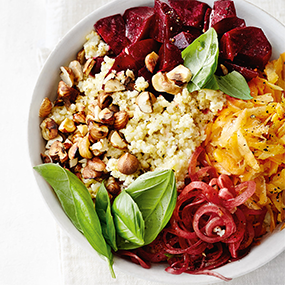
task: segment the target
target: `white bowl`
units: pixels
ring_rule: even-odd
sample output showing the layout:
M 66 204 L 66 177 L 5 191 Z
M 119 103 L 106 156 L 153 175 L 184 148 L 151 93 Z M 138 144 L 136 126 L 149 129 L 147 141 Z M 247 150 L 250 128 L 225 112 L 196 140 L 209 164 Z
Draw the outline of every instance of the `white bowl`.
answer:
M 28 126 L 28 139 L 31 165 L 35 166 L 42 163 L 40 155 L 44 148 L 44 142 L 41 137 L 40 128 L 40 119 L 37 112 L 44 97 L 48 97 L 53 101 L 56 97 L 56 89 L 59 78 L 59 70 L 60 66 L 68 64 L 80 49 L 85 41 L 85 37 L 93 28 L 94 23 L 99 19 L 106 16 L 118 13 L 123 13 L 125 9 L 134 6 L 153 5 L 153 1 L 145 0 L 138 0 L 134 2 L 133 0 L 117 0 L 106 5 L 90 14 L 75 26 L 59 43 L 49 57 L 41 72 L 35 87 L 30 107 Z M 261 244 L 253 248 L 249 254 L 238 262 L 234 262 L 217 269 L 216 271 L 227 277 L 235 278 L 248 273 L 260 267 L 274 258 L 285 249 L 285 230 L 275 232 L 263 238 Z M 251 25 L 261 27 L 267 36 L 273 47 L 272 59 L 278 58 L 280 54 L 285 51 L 285 31 L 285 27 L 275 19 L 263 11 L 253 5 L 242 0 L 235 0 L 235 4 L 238 16 L 245 19 L 247 26 Z M 206 284 L 220 282 L 217 278 L 201 275 L 191 275 L 187 274 L 177 275 L 172 275 L 164 271 L 165 265 L 155 265 L 150 269 L 144 269 L 137 265 L 119 258 L 115 258 L 114 268 L 136 276 L 142 279 L 146 279 L 159 282 L 177 284 Z M 87 241 L 82 234 L 79 233 L 65 214 L 61 207 L 59 202 L 54 193 L 46 182 L 35 172 L 35 178 L 42 195 L 47 205 L 58 222 L 67 233 L 75 240 L 87 251 L 97 254 Z M 212 6 L 214 0 L 203 0 L 207 3 Z

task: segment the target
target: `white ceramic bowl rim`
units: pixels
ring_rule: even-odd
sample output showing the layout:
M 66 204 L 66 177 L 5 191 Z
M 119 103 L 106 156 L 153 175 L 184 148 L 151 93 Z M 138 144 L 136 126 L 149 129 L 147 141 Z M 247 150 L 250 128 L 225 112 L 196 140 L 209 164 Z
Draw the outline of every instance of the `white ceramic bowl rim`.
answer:
M 125 9 L 135 6 L 152 6 L 154 2 L 147 0 L 139 0 L 135 1 L 129 0 L 116 0 L 94 11 L 75 26 L 58 44 L 47 60 L 40 74 L 34 90 L 30 107 L 28 125 L 28 143 L 31 163 L 32 167 L 41 163 L 40 154 L 44 148 L 44 143 L 41 138 L 39 126 L 41 121 L 38 115 L 39 107 L 43 98 L 48 97 L 53 101 L 56 96 L 56 87 L 58 80 L 59 68 L 72 60 L 80 49 L 85 41 L 85 37 L 93 28 L 94 23 L 99 19 L 106 16 L 118 13 L 123 13 Z M 235 278 L 248 273 L 262 266 L 274 258 L 285 249 L 285 231 L 281 231 L 277 230 L 272 234 L 264 238 L 259 246 L 254 247 L 250 253 L 240 261 L 228 264 L 216 270 L 218 272 L 227 277 Z M 285 43 L 285 27 L 270 15 L 251 4 L 242 0 L 234 0 L 238 16 L 245 19 L 247 26 L 254 26 L 261 27 L 269 39 L 273 47 L 272 59 L 276 59 L 284 51 Z M 142 279 L 146 279 L 158 282 L 177 284 L 207 284 L 220 282 L 219 279 L 208 276 L 200 275 L 201 276 L 184 274 L 178 276 L 169 274 L 164 271 L 165 265 L 155 265 L 149 270 L 144 269 L 139 266 L 118 258 L 115 258 L 114 268 L 136 276 Z M 97 257 L 97 254 L 84 237 L 76 229 L 63 211 L 54 193 L 46 182 L 36 173 L 34 173 L 41 194 L 46 204 L 61 227 L 89 253 Z M 205 0 L 205 2 L 212 6 L 214 0 Z

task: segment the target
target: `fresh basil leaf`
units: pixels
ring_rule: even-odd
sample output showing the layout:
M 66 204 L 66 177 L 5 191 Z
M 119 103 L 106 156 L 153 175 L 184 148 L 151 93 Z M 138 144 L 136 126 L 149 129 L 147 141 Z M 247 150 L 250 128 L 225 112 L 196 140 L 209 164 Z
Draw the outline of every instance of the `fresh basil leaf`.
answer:
M 219 50 L 218 37 L 215 29 L 211 28 L 209 30 L 200 36 L 191 43 L 188 47 L 183 50 L 181 54 L 184 61 L 184 65 L 191 70 L 192 74 L 191 80 L 188 84 L 187 89 L 191 92 L 198 90 L 202 88 L 207 84 L 214 74 L 217 68 L 218 62 Z
M 122 191 L 115 199 L 112 206 L 112 211 L 117 232 L 119 236 L 128 241 L 139 246 L 144 245 L 145 223 L 141 212 L 137 205 L 126 191 Z
M 220 90 L 226 94 L 232 97 L 244 100 L 249 100 L 253 98 L 250 94 L 250 89 L 245 79 L 240 73 L 236 71 L 233 71 L 224 76 L 216 76 L 216 79 L 218 83 L 219 87 Z
M 67 214 L 73 223 L 74 220 L 79 223 L 79 227 L 90 244 L 98 253 L 98 254 L 108 262 L 109 267 L 112 277 L 116 277 L 112 267 L 113 263 L 113 257 L 110 246 L 106 242 L 103 236 L 100 221 L 98 217 L 92 200 L 89 191 L 76 175 L 56 164 L 42 164 L 33 168 L 43 176 L 52 187 L 57 195 L 61 197 L 60 201 L 62 205 L 64 204 L 67 210 L 66 213 L 72 213 L 72 218 Z M 68 195 L 64 195 L 64 190 Z
M 96 195 L 95 205 L 95 209 L 97 213 L 100 220 L 102 229 L 103 235 L 108 244 L 116 251 L 117 251 L 116 238 L 116 231 L 113 218 L 111 211 L 111 205 L 109 196 L 107 191 L 103 182 L 102 182 Z
M 60 202 L 63 209 L 74 225 L 80 232 L 84 232 L 82 230 L 76 214 L 76 208 L 74 203 L 74 199 L 70 187 L 70 181 L 63 168 L 56 164 L 48 163 L 50 164 L 44 164 L 33 167 L 50 185 L 54 190 Z
M 219 86 L 215 75 L 213 76 L 212 77 L 203 88 L 203 89 L 218 90 L 219 90 L 220 87 Z
M 143 216 L 145 223 L 145 237 L 144 235 L 145 245 L 151 243 L 166 225 L 171 217 L 176 204 L 177 196 L 176 182 L 173 170 L 156 170 L 158 171 L 148 172 L 138 177 L 126 190 L 126 191 L 133 199 L 137 204 Z

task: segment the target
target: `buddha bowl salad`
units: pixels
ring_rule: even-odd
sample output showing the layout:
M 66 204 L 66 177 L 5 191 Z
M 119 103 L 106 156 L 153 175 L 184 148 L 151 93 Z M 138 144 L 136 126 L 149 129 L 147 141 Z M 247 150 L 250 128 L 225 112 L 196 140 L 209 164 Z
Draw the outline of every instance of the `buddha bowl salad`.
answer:
M 56 99 L 53 103 L 46 97 L 40 106 L 39 115 L 42 119 L 40 128 L 47 145 L 41 154 L 43 164 L 34 167 L 53 188 L 64 210 L 74 225 L 86 238 L 97 252 L 108 261 L 112 276 L 113 253 L 147 268 L 151 268 L 151 263 L 164 262 L 168 273 L 208 274 L 228 281 L 230 279 L 210 270 L 239 259 L 246 255 L 265 233 L 272 231 L 285 220 L 284 204 L 285 198 L 285 137 L 284 68 L 285 54 L 270 62 L 272 47 L 261 28 L 246 25 L 245 19 L 238 18 L 233 1 L 223 0 L 215 1 L 212 7 L 200 1 L 180 0 L 154 0 L 154 7 L 135 7 L 126 10 L 123 15 L 117 14 L 98 20 L 88 35 L 82 49 L 68 65 L 61 67 Z

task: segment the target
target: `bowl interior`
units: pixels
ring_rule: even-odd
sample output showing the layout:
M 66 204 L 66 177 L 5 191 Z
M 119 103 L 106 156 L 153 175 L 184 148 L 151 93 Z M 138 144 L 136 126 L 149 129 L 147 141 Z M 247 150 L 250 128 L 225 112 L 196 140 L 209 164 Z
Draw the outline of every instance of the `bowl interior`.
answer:
M 40 153 L 44 150 L 44 143 L 41 137 L 39 125 L 40 121 L 38 114 L 39 107 L 44 97 L 48 97 L 53 101 L 56 97 L 57 84 L 59 80 L 59 70 L 60 66 L 68 64 L 75 56 L 82 46 L 85 41 L 85 37 L 93 28 L 94 23 L 99 19 L 106 16 L 118 13 L 123 13 L 125 9 L 135 6 L 153 6 L 153 1 L 143 0 L 139 0 L 134 3 L 132 0 L 116 0 L 94 11 L 75 26 L 59 43 L 49 57 L 44 66 L 40 74 L 36 84 L 30 105 L 28 128 L 28 141 L 31 163 L 32 167 L 41 163 Z M 216 270 L 224 276 L 234 278 L 243 275 L 256 269 L 268 262 L 275 257 L 285 249 L 285 231 L 276 230 L 274 233 L 264 237 L 260 245 L 253 248 L 249 255 L 239 261 L 228 264 Z M 247 26 L 253 25 L 262 28 L 271 43 L 273 47 L 273 51 L 272 58 L 278 58 L 280 53 L 284 52 L 285 42 L 285 37 L 280 36 L 285 34 L 285 27 L 275 19 L 263 11 L 251 4 L 242 0 L 235 0 L 235 4 L 238 16 L 245 19 Z M 164 271 L 165 265 L 155 265 L 149 270 L 144 269 L 139 266 L 121 259 L 115 258 L 115 268 L 141 278 L 159 282 L 177 284 L 206 284 L 220 282 L 218 279 L 207 276 L 199 276 L 184 274 L 176 276 L 169 274 Z M 40 191 L 48 207 L 62 228 L 88 252 L 96 256 L 97 254 L 87 241 L 75 228 L 63 211 L 56 196 L 47 183 L 35 172 L 34 174 Z M 203 0 L 207 3 L 212 6 L 213 0 Z

